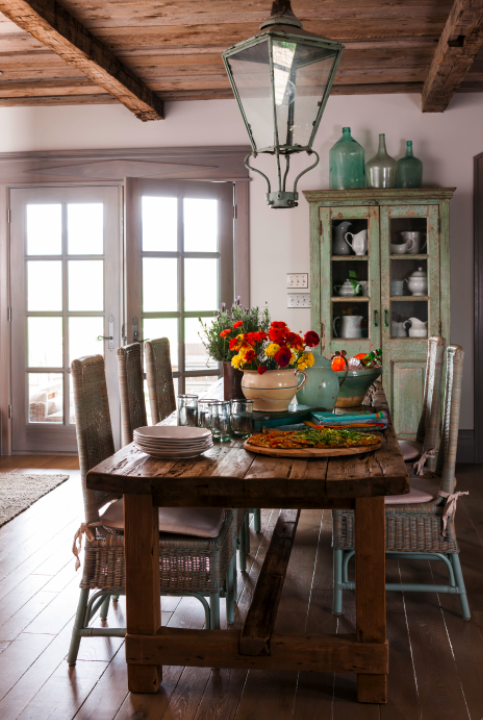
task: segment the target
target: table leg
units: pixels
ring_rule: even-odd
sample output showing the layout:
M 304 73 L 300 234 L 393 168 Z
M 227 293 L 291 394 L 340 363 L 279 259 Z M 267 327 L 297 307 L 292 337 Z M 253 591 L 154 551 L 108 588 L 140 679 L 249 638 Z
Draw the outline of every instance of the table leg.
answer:
M 386 639 L 386 602 L 385 579 L 385 530 L 384 497 L 356 499 L 355 518 L 356 633 L 358 642 L 367 642 L 384 643 Z M 376 703 L 387 703 L 387 675 L 357 674 L 357 697 L 359 702 Z
M 154 635 L 161 626 L 161 611 L 159 565 L 159 528 L 157 507 L 153 506 L 151 495 L 124 495 L 126 588 L 126 600 L 127 634 Z M 128 664 L 128 687 L 131 692 L 152 693 L 156 692 L 162 679 L 162 666 L 152 666 Z

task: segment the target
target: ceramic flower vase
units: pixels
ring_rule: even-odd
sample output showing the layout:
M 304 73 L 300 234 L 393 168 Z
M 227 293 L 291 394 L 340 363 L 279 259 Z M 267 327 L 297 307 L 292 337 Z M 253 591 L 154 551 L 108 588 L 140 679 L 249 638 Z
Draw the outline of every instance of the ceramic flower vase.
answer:
M 246 398 L 254 401 L 253 410 L 267 412 L 282 412 L 287 411 L 289 405 L 296 393 L 304 387 L 308 380 L 307 372 L 292 368 L 288 369 L 269 370 L 260 375 L 257 370 L 244 370 L 242 379 L 241 388 Z M 304 376 L 303 382 L 299 382 L 299 374 Z
M 223 362 L 224 397 L 224 400 L 232 401 L 230 400 L 245 399 L 241 388 L 241 381 L 243 376 L 243 372 L 231 366 L 231 362 Z

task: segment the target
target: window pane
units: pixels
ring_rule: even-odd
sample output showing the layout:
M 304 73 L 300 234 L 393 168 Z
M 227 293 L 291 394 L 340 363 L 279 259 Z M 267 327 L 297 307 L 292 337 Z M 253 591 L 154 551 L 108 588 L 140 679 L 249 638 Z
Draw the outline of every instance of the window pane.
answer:
M 177 198 L 169 197 L 154 197 L 142 196 L 142 245 L 143 251 L 177 251 Z
M 188 252 L 216 252 L 218 249 L 218 201 L 215 199 L 184 199 L 184 250 Z
M 176 258 L 143 258 L 143 312 L 166 312 L 177 311 L 178 307 L 177 297 L 178 289 L 178 267 Z
M 69 311 L 102 311 L 104 303 L 103 273 L 104 263 L 102 260 L 88 260 L 84 261 L 69 261 L 68 266 L 68 283 Z
M 63 367 L 63 350 L 62 317 L 28 317 L 28 363 L 29 367 Z
M 208 356 L 199 336 L 201 326 L 198 318 L 190 318 L 185 320 L 185 366 L 187 370 L 202 370 L 207 368 L 214 369 L 218 367 L 218 363 Z M 203 320 L 209 320 L 213 318 L 203 318 Z
M 168 337 L 170 345 L 170 353 L 172 368 L 173 371 L 178 370 L 178 320 L 174 318 L 167 319 L 163 318 L 147 319 L 143 319 L 143 338 L 151 340 Z
M 213 384 L 217 382 L 217 376 L 204 376 L 200 377 L 186 377 L 185 382 L 185 394 L 196 394 L 200 396 L 206 393 L 209 393 L 211 388 Z
M 104 355 L 104 341 L 97 341 L 98 336 L 104 335 L 104 321 L 103 317 L 70 317 L 69 322 L 69 364 L 75 359 L 88 355 L 99 354 Z
M 27 206 L 27 254 L 32 255 L 52 255 L 61 254 L 62 250 L 62 216 L 60 204 L 33 204 Z
M 67 209 L 68 239 L 68 250 L 69 254 L 103 254 L 103 203 L 77 203 L 75 204 L 68 204 Z
M 27 261 L 27 303 L 28 311 L 62 311 L 62 261 Z
M 51 423 L 63 423 L 63 374 L 39 373 L 28 373 L 28 381 L 29 412 L 28 415 L 30 423 L 48 422 Z
M 185 311 L 193 311 L 216 310 L 218 306 L 218 259 L 208 259 L 190 258 L 185 260 L 185 276 L 184 280 L 185 304 Z

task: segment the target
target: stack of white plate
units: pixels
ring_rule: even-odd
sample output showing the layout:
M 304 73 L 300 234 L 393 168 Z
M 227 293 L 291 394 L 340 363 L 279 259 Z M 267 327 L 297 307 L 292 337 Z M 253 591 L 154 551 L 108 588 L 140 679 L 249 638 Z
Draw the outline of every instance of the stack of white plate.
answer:
M 146 426 L 134 430 L 134 443 L 136 448 L 154 457 L 169 459 L 184 459 L 196 457 L 212 447 L 213 443 L 211 431 L 203 428 L 179 426 Z

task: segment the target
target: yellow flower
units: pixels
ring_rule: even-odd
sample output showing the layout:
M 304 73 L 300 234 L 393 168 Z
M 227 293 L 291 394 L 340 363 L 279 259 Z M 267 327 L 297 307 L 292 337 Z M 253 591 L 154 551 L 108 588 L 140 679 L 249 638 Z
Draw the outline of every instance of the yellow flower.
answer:
M 304 370 L 308 367 L 312 367 L 314 364 L 314 358 L 313 353 L 309 353 L 305 352 L 300 357 L 297 362 L 298 369 Z
M 274 343 L 270 343 L 265 350 L 265 355 L 269 357 L 274 357 L 280 348 L 279 344 Z
M 238 369 L 244 364 L 244 360 L 243 355 L 239 354 L 237 354 L 232 358 L 231 363 L 234 368 Z
M 298 369 L 301 370 L 305 370 L 307 368 L 307 364 L 299 361 L 298 364 Z
M 308 367 L 312 367 L 314 365 L 314 361 L 315 362 L 313 353 L 309 352 L 308 353 L 304 353 Z
M 291 365 L 297 363 L 297 357 L 292 351 L 292 353 L 289 365 L 290 364 Z

